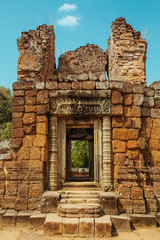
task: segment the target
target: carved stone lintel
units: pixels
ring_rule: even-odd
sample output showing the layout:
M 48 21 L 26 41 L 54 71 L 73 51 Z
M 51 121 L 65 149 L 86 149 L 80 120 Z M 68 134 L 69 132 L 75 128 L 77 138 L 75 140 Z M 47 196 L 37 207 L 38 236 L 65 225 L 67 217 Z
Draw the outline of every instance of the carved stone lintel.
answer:
M 51 103 L 51 114 L 56 115 L 80 115 L 84 116 L 91 115 L 106 115 L 110 114 L 110 103 L 109 99 L 105 98 L 94 98 L 90 99 L 86 98 L 52 98 Z

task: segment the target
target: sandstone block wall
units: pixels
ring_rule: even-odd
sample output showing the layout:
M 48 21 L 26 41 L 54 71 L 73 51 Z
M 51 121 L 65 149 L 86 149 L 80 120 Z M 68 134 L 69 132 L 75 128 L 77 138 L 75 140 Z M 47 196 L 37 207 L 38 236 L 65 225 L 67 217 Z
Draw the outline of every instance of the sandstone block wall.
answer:
M 145 70 L 146 56 L 146 52 L 147 44 L 145 40 L 141 37 L 141 33 L 134 30 L 133 29 L 129 24 L 127 24 L 124 18 L 118 18 L 112 23 L 111 30 L 111 35 L 108 42 L 108 47 L 107 54 L 108 52 L 109 72 L 109 80 L 126 81 L 137 82 L 141 83 L 142 82 L 146 82 Z
M 123 18 L 118 18 L 112 25 L 108 48 L 106 53 L 97 46 L 87 44 L 86 46 L 78 48 L 76 51 L 71 51 L 62 55 L 59 60 L 59 65 L 57 70 L 55 70 L 54 41 L 55 37 L 53 27 L 44 25 L 38 27 L 35 31 L 31 30 L 27 32 L 22 33 L 22 37 L 18 39 L 19 56 L 18 61 L 18 81 L 13 84 L 12 133 L 12 146 L 11 157 L 5 158 L 1 149 L 0 169 L 1 173 L 0 184 L 0 207 L 18 210 L 31 210 L 40 208 L 41 197 L 43 192 L 48 186 L 48 172 L 49 168 L 48 145 L 48 139 L 51 137 L 49 125 L 50 114 L 53 114 L 57 99 L 66 100 L 68 97 L 71 106 L 71 99 L 86 99 L 90 100 L 96 98 L 108 99 L 107 106 L 109 110 L 107 114 L 110 115 L 112 127 L 111 129 L 112 155 L 112 168 L 113 190 L 119 194 L 119 202 L 118 204 L 120 212 L 135 213 L 142 213 L 160 211 L 160 109 L 160 83 L 156 82 L 147 88 L 146 83 L 145 71 L 146 49 L 146 41 L 142 39 L 140 33 L 135 31 Z M 106 70 L 107 70 L 109 81 L 106 78 Z M 79 112 L 83 117 L 83 112 Z

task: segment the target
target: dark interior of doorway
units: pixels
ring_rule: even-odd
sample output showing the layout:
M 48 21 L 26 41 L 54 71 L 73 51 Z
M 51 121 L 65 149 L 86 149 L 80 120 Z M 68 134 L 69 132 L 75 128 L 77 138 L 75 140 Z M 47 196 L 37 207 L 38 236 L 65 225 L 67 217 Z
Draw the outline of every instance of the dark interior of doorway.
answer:
M 94 177 L 94 139 L 93 128 L 75 128 L 71 127 L 73 128 L 67 128 L 67 148 L 66 146 L 67 154 L 66 152 L 67 160 L 67 168 L 66 177 L 67 181 L 78 182 L 86 182 L 93 181 Z M 82 149 L 80 149 L 80 153 L 77 152 L 77 156 L 76 155 L 76 151 L 78 151 L 79 147 Z M 82 157 L 87 158 L 83 161 Z M 73 148 L 77 148 L 78 149 L 73 149 Z

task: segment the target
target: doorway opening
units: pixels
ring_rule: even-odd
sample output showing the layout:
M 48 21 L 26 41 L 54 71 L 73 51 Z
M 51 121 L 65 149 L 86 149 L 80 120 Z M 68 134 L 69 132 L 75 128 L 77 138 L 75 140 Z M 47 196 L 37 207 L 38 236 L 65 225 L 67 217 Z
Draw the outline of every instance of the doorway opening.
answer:
M 94 138 L 93 127 L 91 128 L 73 128 L 67 127 L 66 132 L 67 133 L 66 140 L 66 150 L 67 164 L 66 168 L 67 172 L 66 173 L 66 177 L 67 181 L 73 181 L 77 182 L 82 181 L 93 181 L 94 177 Z

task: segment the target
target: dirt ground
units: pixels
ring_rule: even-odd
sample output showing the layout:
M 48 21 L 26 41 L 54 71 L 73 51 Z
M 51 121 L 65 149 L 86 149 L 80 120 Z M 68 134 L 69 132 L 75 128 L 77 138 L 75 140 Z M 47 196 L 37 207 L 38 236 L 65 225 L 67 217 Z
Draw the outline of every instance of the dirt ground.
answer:
M 67 237 L 63 237 L 57 236 L 59 237 L 43 236 L 43 231 L 31 231 L 28 229 L 5 228 L 3 228 L 1 229 L 0 230 L 0 240 L 66 240 L 64 239 L 73 240 L 81 240 L 79 239 L 87 240 L 92 239 L 92 240 L 111 239 L 111 238 L 110 237 L 100 238 L 83 238 Z M 115 240 L 160 240 L 160 228 L 142 228 L 129 232 L 123 232 L 118 235 L 120 236 L 114 236 L 112 239 Z

